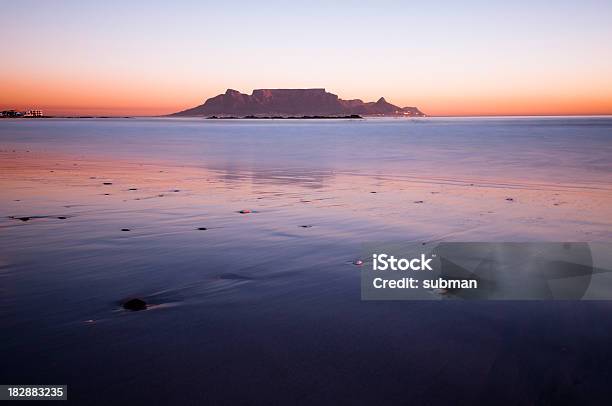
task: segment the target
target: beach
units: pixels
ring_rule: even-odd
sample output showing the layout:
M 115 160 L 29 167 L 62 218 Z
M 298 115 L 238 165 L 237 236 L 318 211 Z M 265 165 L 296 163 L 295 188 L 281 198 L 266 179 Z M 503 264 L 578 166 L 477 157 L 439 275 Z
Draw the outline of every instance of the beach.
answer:
M 531 403 L 604 399 L 611 362 L 607 343 L 612 322 L 609 302 L 371 302 L 361 301 L 359 261 L 365 244 L 393 241 L 465 241 L 482 242 L 543 241 L 612 242 L 612 117 L 519 117 L 515 118 L 443 118 L 346 120 L 30 119 L 0 120 L 0 322 L 3 327 L 3 365 L 0 381 L 68 383 L 70 398 L 93 404 L 109 404 L 113 399 L 151 404 L 249 403 L 274 393 L 276 401 L 306 404 L 321 402 L 375 403 L 494 402 L 497 397 Z M 120 304 L 137 296 L 151 305 L 145 312 L 128 312 Z

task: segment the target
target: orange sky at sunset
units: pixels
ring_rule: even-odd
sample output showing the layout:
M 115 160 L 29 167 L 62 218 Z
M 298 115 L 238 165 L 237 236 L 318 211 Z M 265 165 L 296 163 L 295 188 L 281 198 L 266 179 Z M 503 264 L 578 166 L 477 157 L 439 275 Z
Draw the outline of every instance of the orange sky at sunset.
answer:
M 179 81 L 175 84 L 168 81 L 138 81 L 114 83 L 111 78 L 97 81 L 92 76 L 91 80 L 71 80 L 67 78 L 43 81 L 22 78 L 10 81 L 2 80 L 2 93 L 0 97 L 1 109 L 14 108 L 20 110 L 35 108 L 43 109 L 47 114 L 64 115 L 164 115 L 200 104 L 207 98 L 223 93 L 227 87 L 237 88 L 227 81 L 226 85 L 216 86 L 203 82 L 196 85 Z M 429 115 L 553 115 L 612 114 L 612 94 L 605 88 L 586 87 L 573 91 L 538 91 L 541 89 L 506 89 L 501 93 L 492 88 L 476 90 L 457 89 L 455 93 L 451 91 L 428 92 L 422 84 L 416 91 L 403 93 L 395 89 L 383 90 L 377 93 L 375 89 L 351 89 L 326 86 L 327 90 L 337 94 L 342 98 L 361 98 L 372 102 L 382 96 L 392 103 L 403 106 L 416 105 Z M 323 87 L 315 83 L 305 83 L 296 85 L 268 83 L 261 86 L 248 87 L 244 86 L 236 89 L 249 94 L 253 88 L 276 87 Z
M 236 7 L 185 2 L 179 7 L 157 2 L 144 12 L 137 5 L 112 2 L 88 4 L 67 1 L 55 4 L 5 5 L 0 16 L 0 32 L 4 38 L 16 38 L 3 44 L 0 83 L 0 109 L 42 109 L 49 115 L 162 115 L 190 108 L 230 88 L 249 94 L 255 88 L 300 88 L 323 87 L 342 98 L 375 101 L 381 96 L 399 106 L 416 106 L 429 115 L 555 115 L 612 114 L 612 54 L 609 49 L 612 33 L 608 19 L 612 6 L 604 2 L 588 1 L 579 5 L 558 1 L 553 8 L 546 4 L 522 2 L 493 5 L 475 0 L 468 11 L 452 2 L 442 2 L 443 6 L 407 7 L 405 3 L 390 1 L 375 5 L 355 6 L 318 4 L 292 6 L 291 10 L 274 3 L 256 6 L 246 3 Z

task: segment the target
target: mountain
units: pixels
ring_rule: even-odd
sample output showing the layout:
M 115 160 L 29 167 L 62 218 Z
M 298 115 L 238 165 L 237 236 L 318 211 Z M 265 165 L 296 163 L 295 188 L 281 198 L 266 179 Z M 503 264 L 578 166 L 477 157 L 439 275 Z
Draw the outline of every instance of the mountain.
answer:
M 194 116 L 217 116 L 221 117 L 232 116 L 279 116 L 283 117 L 292 116 L 342 116 L 355 114 L 365 116 L 425 116 L 417 107 L 399 107 L 389 103 L 382 97 L 377 102 L 364 102 L 360 99 L 346 100 L 340 99 L 337 95 L 327 92 L 322 88 L 313 89 L 254 89 L 251 95 L 244 94 L 230 88 L 224 93 L 208 99 L 205 103 L 196 107 L 172 114 L 171 116 L 185 117 Z

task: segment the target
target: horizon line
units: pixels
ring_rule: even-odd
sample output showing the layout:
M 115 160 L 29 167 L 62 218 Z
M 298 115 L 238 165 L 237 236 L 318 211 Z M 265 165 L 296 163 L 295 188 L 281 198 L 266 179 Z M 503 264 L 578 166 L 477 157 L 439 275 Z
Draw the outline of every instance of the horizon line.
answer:
M 480 114 L 458 115 L 427 115 L 420 117 L 414 116 L 362 116 L 362 118 L 384 118 L 407 119 L 445 118 L 495 118 L 514 117 L 514 118 L 527 117 L 612 117 L 612 113 L 596 114 L 585 114 L 575 113 L 573 114 Z M 15 120 L 22 119 L 36 119 L 73 118 L 165 118 L 180 119 L 207 118 L 203 116 L 170 117 L 172 113 L 159 115 L 141 115 L 119 114 L 98 114 L 52 115 L 40 117 L 20 117 L 16 118 L 0 117 L 2 119 L 11 119 Z

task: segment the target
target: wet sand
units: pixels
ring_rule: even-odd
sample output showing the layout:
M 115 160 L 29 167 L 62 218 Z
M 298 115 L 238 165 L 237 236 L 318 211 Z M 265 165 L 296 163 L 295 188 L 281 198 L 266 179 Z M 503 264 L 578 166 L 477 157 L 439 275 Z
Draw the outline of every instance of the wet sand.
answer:
M 564 402 L 593 403 L 606 398 L 612 360 L 608 345 L 612 323 L 609 302 L 361 302 L 359 268 L 353 264 L 362 252 L 363 244 L 380 241 L 612 241 L 612 193 L 605 182 L 552 182 L 548 180 L 444 173 L 436 176 L 335 168 L 279 168 L 202 165 L 190 160 L 114 157 L 100 152 L 62 153 L 46 148 L 13 145 L 0 151 L 0 323 L 4 331 L 1 382 L 69 384 L 69 398 L 88 404 L 109 404 L 118 399 L 136 404 L 236 404 L 274 400 L 284 403 L 418 404 L 479 402 L 549 404 Z M 149 303 L 147 311 L 129 312 L 120 305 L 135 296 Z

